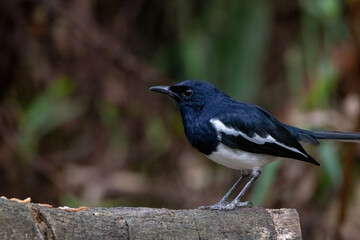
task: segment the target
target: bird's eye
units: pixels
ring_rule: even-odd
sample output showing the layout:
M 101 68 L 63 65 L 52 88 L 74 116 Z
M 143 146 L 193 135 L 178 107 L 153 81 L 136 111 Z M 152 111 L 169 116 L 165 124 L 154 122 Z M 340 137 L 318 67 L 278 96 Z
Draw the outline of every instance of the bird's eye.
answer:
M 189 89 L 186 90 L 182 92 L 182 96 L 185 98 L 190 98 L 193 94 L 193 90 Z

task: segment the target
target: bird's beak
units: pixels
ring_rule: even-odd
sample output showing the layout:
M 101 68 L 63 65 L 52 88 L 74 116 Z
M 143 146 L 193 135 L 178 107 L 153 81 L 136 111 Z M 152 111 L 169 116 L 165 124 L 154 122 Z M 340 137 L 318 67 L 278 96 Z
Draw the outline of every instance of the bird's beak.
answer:
M 176 93 L 172 91 L 171 91 L 169 86 L 152 86 L 154 87 L 150 87 L 149 90 L 152 91 L 166 94 L 168 95 L 176 100 L 180 99 L 180 96 Z

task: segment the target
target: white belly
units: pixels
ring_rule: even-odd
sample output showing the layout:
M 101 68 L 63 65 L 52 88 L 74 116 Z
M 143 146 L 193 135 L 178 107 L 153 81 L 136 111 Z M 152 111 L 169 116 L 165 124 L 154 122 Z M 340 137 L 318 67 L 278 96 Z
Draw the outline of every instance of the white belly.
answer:
M 221 143 L 217 146 L 217 150 L 209 155 L 208 154 L 208 158 L 217 163 L 233 169 L 242 170 L 246 170 L 261 169 L 261 167 L 277 159 L 277 157 L 270 156 L 261 154 L 251 153 L 239 150 L 234 150 Z

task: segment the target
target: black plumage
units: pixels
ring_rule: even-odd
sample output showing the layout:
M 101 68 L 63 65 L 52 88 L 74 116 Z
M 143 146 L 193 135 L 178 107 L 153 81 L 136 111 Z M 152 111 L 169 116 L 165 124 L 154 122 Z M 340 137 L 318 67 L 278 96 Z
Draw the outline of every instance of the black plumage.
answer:
M 167 94 L 174 99 L 180 111 L 186 136 L 192 146 L 216 162 L 235 169 L 244 170 L 243 173 L 251 172 L 251 178 L 239 194 L 231 203 L 227 202 L 229 196 L 246 176 L 243 176 L 218 204 L 207 207 L 213 209 L 223 209 L 228 210 L 238 206 L 246 206 L 249 202 L 240 202 L 241 197 L 260 174 L 262 166 L 275 160 L 279 157 L 299 160 L 319 165 L 302 147 L 302 143 L 310 143 L 317 146 L 321 140 L 360 141 L 360 133 L 309 131 L 281 123 L 265 110 L 254 105 L 234 100 L 211 84 L 206 82 L 195 80 L 188 80 L 171 86 L 158 86 L 150 88 L 150 90 Z

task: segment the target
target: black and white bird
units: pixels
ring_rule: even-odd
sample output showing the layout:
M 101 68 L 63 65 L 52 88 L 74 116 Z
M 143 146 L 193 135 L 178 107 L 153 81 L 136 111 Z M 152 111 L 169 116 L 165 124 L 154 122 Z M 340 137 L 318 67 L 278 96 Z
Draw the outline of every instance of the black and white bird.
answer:
M 310 163 L 319 166 L 320 164 L 307 154 L 301 144 L 308 143 L 315 145 L 319 144 L 318 140 L 360 141 L 360 133 L 317 131 L 305 130 L 281 123 L 265 110 L 257 106 L 234 100 L 211 84 L 197 80 L 187 80 L 172 86 L 154 86 L 148 90 L 166 94 L 174 100 L 180 110 L 186 136 L 191 145 L 212 160 L 217 163 L 233 169 L 241 170 L 241 177 L 223 198 L 216 205 L 200 207 L 204 208 L 222 210 L 230 210 L 236 207 L 252 205 L 249 201 L 244 202 L 240 201 L 243 196 L 260 174 L 263 166 L 280 158 L 294 159 Z M 249 179 L 235 199 L 228 203 L 229 197 L 247 177 Z

